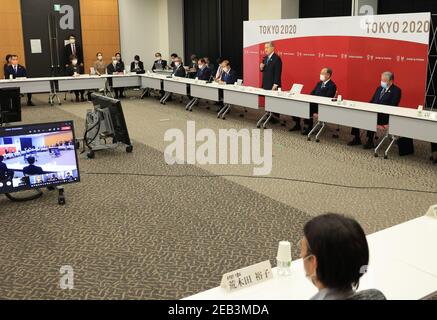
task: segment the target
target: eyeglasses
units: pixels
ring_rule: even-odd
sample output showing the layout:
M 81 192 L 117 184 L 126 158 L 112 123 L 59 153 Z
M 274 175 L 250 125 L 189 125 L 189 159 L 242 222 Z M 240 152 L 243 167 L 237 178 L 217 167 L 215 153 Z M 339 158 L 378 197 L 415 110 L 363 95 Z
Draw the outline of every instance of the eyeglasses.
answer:
M 313 255 L 310 247 L 308 243 L 308 240 L 307 243 L 307 255 L 303 257 L 300 257 L 304 260 L 310 259 L 309 258 L 314 256 L 314 253 Z M 297 244 L 298 248 L 301 248 L 302 250 L 303 246 L 302 245 L 304 238 L 303 238 L 299 240 Z

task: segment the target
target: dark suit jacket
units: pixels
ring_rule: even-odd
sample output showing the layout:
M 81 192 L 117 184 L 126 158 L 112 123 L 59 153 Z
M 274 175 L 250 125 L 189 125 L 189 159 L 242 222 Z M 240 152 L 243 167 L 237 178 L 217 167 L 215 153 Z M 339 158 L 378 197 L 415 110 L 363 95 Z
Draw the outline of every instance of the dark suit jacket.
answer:
M 110 74 L 121 72 L 125 71 L 124 70 L 124 63 L 119 63 L 121 62 L 117 63 L 115 67 L 112 63 L 107 66 L 107 73 Z
M 336 94 L 337 90 L 336 84 L 331 80 L 329 80 L 325 85 L 323 88 L 323 83 L 322 81 L 318 82 L 316 86 L 311 93 L 311 95 L 319 96 L 324 97 L 334 98 Z
M 173 73 L 176 77 L 186 77 L 186 73 L 185 69 L 183 65 L 180 65 L 177 69 L 175 66 Z
M 371 103 L 386 105 L 393 106 L 399 106 L 402 94 L 401 89 L 393 84 L 386 92 L 381 98 L 381 93 L 385 90 L 387 90 L 380 87 L 378 87 L 375 92 L 375 93 L 370 102 Z
M 5 163 L 1 162 L 0 163 L 0 180 L 4 179 L 5 178 L 8 171 L 7 165 Z
M 5 72 L 5 79 L 9 79 L 12 74 L 14 79 L 18 77 L 27 77 L 27 72 L 24 66 L 18 64 L 17 67 L 17 71 L 16 73 L 12 65 L 6 67 Z
M 270 60 L 266 56 L 263 61 L 265 66 L 262 72 L 263 73 L 262 82 L 262 88 L 266 90 L 272 90 L 273 85 L 277 84 L 279 88 L 283 85 L 281 84 L 282 72 L 282 60 L 278 55 L 274 53 Z
M 139 67 L 139 69 L 135 70 L 135 63 L 134 61 L 132 62 L 131 63 L 130 71 L 133 72 L 140 71 L 144 71 L 144 65 L 142 61 L 139 61 L 138 65 Z
M 153 65 L 152 67 L 152 71 L 156 70 L 155 64 L 157 63 L 161 63 L 163 69 L 165 69 L 167 66 L 167 61 L 165 60 L 160 60 L 162 61 L 156 60 L 155 60 Z M 172 66 L 173 68 L 175 67 L 173 66 Z
M 69 65 L 66 69 L 66 75 L 69 76 L 73 76 L 75 71 L 76 72 L 79 74 L 84 74 L 84 69 L 83 67 L 79 65 L 73 66 L 74 65 Z
M 72 51 L 71 44 L 69 44 L 64 47 L 64 59 L 65 65 L 70 64 L 70 58 L 73 53 Z M 75 42 L 76 54 L 78 60 L 78 64 L 84 63 L 83 62 L 83 56 L 81 46 Z
M 34 165 L 30 165 L 23 168 L 23 174 L 26 175 L 36 175 L 43 174 L 44 172 L 42 168 Z
M 224 72 L 223 71 L 221 80 L 225 82 L 227 84 L 235 84 L 233 83 L 237 82 L 237 74 L 235 70 L 231 69 L 228 73 Z
M 400 101 L 402 93 L 401 94 L 401 89 L 393 84 L 388 90 L 381 87 L 378 87 L 375 92 L 375 93 L 370 102 L 371 103 L 386 105 L 391 106 L 399 106 Z M 389 121 L 389 115 L 385 114 L 378 114 L 378 125 L 387 125 Z M 381 93 L 385 90 L 387 90 L 384 95 L 381 96 Z
M 206 81 L 210 80 L 212 72 L 210 68 L 208 67 L 204 67 L 206 68 L 200 69 L 198 70 L 196 76 L 199 80 L 203 80 Z

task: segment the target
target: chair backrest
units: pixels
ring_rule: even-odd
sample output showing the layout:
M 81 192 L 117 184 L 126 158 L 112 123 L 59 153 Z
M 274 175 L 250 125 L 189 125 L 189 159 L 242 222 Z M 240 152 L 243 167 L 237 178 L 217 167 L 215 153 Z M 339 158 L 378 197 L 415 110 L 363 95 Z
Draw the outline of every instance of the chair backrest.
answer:
M 364 290 L 356 293 L 347 300 L 386 300 L 386 298 L 384 294 L 378 290 L 374 289 L 370 289 L 368 290 Z

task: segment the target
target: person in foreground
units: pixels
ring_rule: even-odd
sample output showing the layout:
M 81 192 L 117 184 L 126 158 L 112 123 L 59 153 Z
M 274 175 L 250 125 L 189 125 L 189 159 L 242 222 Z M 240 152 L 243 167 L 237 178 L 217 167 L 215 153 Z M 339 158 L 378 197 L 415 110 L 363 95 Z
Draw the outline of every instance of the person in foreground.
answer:
M 356 292 L 361 276 L 366 272 L 369 261 L 369 249 L 365 234 L 361 226 L 355 220 L 336 214 L 325 214 L 312 219 L 304 227 L 304 238 L 300 241 L 301 255 L 303 262 L 306 276 L 319 290 L 317 294 L 310 299 L 313 300 L 386 300 L 385 296 L 379 291 L 374 289 L 360 292 Z

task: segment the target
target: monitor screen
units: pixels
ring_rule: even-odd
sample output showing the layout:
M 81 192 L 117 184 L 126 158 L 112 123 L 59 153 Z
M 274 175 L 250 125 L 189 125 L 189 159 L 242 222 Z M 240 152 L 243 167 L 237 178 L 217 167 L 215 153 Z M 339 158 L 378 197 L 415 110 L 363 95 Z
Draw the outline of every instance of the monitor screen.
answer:
M 21 121 L 21 105 L 20 88 L 0 88 L 0 124 L 4 123 L 19 122 Z
M 25 190 L 66 184 L 80 181 L 74 131 L 73 120 L 53 123 L 3 127 L 0 127 L 0 194 L 5 193 L 10 193 Z
M 105 119 L 110 122 L 106 126 L 109 131 L 109 127 L 111 127 L 114 143 L 119 142 L 129 146 L 131 145 L 131 143 L 128 131 L 121 104 L 119 100 L 113 99 L 102 95 L 92 94 L 93 105 L 101 109 L 106 109 L 107 113 L 110 116 Z

